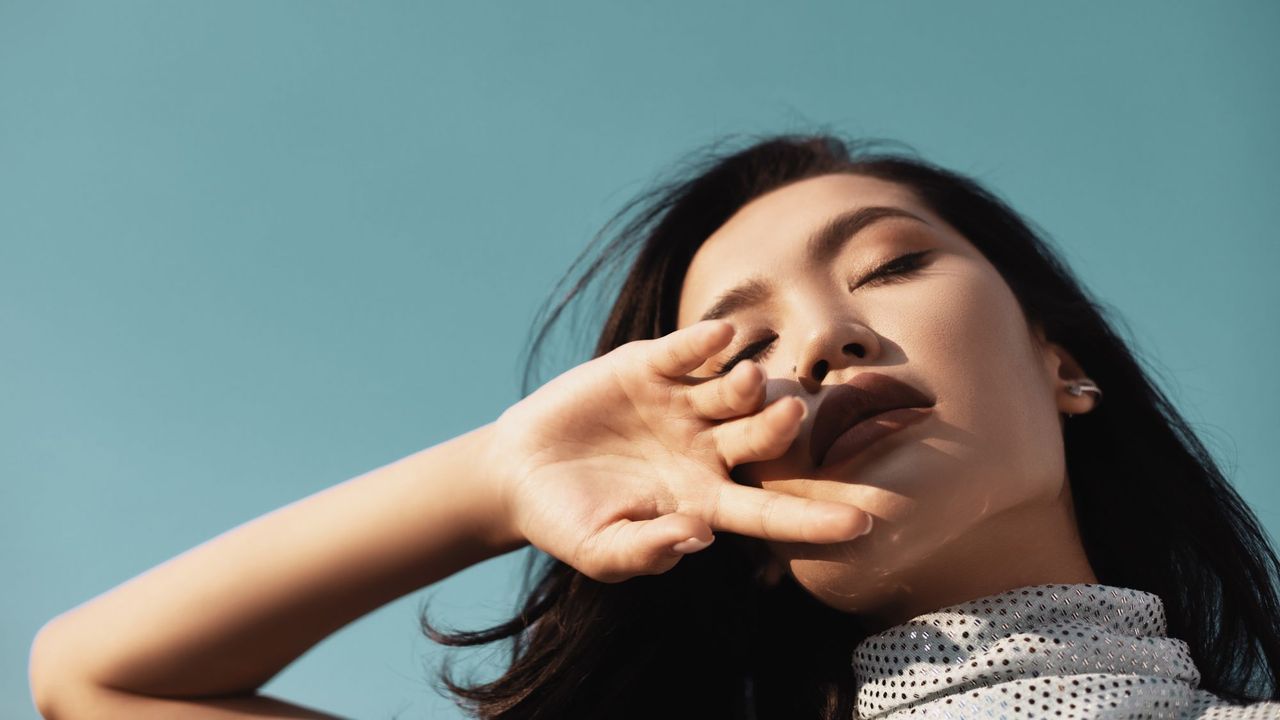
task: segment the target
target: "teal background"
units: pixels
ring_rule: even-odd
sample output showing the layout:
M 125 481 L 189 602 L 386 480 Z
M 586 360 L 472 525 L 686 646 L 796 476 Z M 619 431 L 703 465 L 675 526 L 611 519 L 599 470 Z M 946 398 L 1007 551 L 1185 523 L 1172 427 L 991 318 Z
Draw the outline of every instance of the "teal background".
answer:
M 904 141 L 935 162 L 975 175 L 1048 232 L 1090 289 L 1118 311 L 1138 350 L 1162 370 L 1157 380 L 1194 424 L 1274 536 L 1280 524 L 1277 382 L 1276 189 L 1280 184 L 1279 5 L 1271 2 L 1127 3 L 920 2 L 732 3 L 0 2 L 0 567 L 7 588 L 0 596 L 0 716 L 35 717 L 25 678 L 30 640 L 44 621 L 225 530 L 313 492 L 488 422 L 518 398 L 518 361 L 536 307 L 596 230 L 623 202 L 685 153 L 724 134 L 829 128 Z M 445 627 L 476 628 L 507 618 L 515 598 L 524 552 L 492 559 L 384 607 L 331 636 L 266 685 L 264 693 L 355 718 L 462 717 L 427 684 L 444 651 L 418 634 L 415 610 L 426 593 Z M 457 655 L 487 677 L 506 647 Z M 587 358 L 586 348 L 564 346 L 560 371 Z

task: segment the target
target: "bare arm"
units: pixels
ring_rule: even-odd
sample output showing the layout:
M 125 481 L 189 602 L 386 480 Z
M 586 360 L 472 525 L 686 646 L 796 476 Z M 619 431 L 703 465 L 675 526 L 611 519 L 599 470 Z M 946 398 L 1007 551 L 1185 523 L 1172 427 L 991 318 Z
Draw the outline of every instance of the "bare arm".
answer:
M 398 598 L 480 562 L 527 545 L 513 526 L 498 488 L 489 424 L 318 492 L 234 528 L 52 619 L 38 634 L 31 651 L 30 680 L 34 700 L 45 718 L 122 717 L 172 716 L 178 700 L 184 717 L 329 717 L 253 693 L 316 643 L 354 620 Z

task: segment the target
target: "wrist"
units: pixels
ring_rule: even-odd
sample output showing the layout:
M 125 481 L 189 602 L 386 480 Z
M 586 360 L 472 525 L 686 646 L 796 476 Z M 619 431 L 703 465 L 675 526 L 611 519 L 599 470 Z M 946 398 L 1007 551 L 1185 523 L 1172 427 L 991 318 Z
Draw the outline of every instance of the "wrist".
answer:
M 497 421 L 493 421 L 470 432 L 472 443 L 471 450 L 478 487 L 485 496 L 484 506 L 489 510 L 481 520 L 486 541 L 499 555 L 518 549 L 529 544 L 516 525 L 510 488 L 514 474 L 510 467 L 509 457 L 512 450 L 503 443 L 497 430 Z

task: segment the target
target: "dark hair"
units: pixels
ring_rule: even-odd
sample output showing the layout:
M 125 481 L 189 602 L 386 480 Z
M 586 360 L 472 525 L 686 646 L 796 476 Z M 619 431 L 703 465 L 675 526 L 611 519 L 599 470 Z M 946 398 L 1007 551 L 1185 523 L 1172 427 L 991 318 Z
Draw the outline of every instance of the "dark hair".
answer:
M 1100 583 L 1153 592 L 1165 603 L 1169 636 L 1184 639 L 1202 675 L 1201 687 L 1237 703 L 1279 698 L 1280 638 L 1276 580 L 1280 564 L 1262 527 L 1177 410 L 1151 381 L 1097 304 L 1029 222 L 973 179 L 922 160 L 917 153 L 872 152 L 884 140 L 852 140 L 829 134 L 754 137 L 745 149 L 725 149 L 733 138 L 709 146 L 676 169 L 675 177 L 638 195 L 610 220 L 561 280 L 560 288 L 606 237 L 605 249 L 548 315 L 544 303 L 521 390 L 528 395 L 534 358 L 570 300 L 583 296 L 590 282 L 621 266 L 626 274 L 602 323 L 593 358 L 631 341 L 659 337 L 675 331 L 679 295 L 688 265 L 702 242 L 751 199 L 796 181 L 830 173 L 851 173 L 900 183 L 971 242 L 1001 272 L 1029 320 L 1044 328 L 1046 339 L 1065 347 L 1106 393 L 1106 402 L 1064 424 L 1066 463 L 1085 551 Z M 668 572 L 607 585 L 530 546 L 522 594 L 527 597 L 517 617 L 484 631 L 441 634 L 421 615 L 422 629 L 434 642 L 467 647 L 512 638 L 511 664 L 501 677 L 469 687 L 454 683 L 446 665 L 440 676 L 458 704 L 479 718 L 687 717 L 851 719 L 854 715 L 853 649 L 868 633 L 856 617 L 820 603 L 788 576 L 768 590 L 751 580 L 765 546 L 757 539 L 722 532 L 712 547 L 684 558 Z M 534 583 L 536 559 L 544 559 Z

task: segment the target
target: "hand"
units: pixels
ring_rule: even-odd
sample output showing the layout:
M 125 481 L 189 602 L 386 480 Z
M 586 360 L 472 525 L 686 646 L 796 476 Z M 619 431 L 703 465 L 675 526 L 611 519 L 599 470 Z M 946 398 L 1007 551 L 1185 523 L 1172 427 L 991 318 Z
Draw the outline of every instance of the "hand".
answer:
M 785 542 L 824 543 L 846 541 L 860 534 L 872 522 L 868 514 L 848 504 L 809 499 L 739 484 L 728 475 L 739 464 L 779 457 L 792 444 L 807 410 L 802 401 L 786 396 L 763 408 L 765 375 L 756 363 L 740 362 L 728 375 L 698 379 L 687 375 L 728 344 L 735 330 L 728 322 L 704 321 L 656 339 L 633 341 L 565 372 L 508 409 L 495 421 L 492 449 L 497 462 L 503 509 L 515 530 L 529 542 L 594 579 L 612 584 L 637 575 L 666 573 L 683 555 L 672 546 L 692 538 L 710 544 L 717 530 Z

